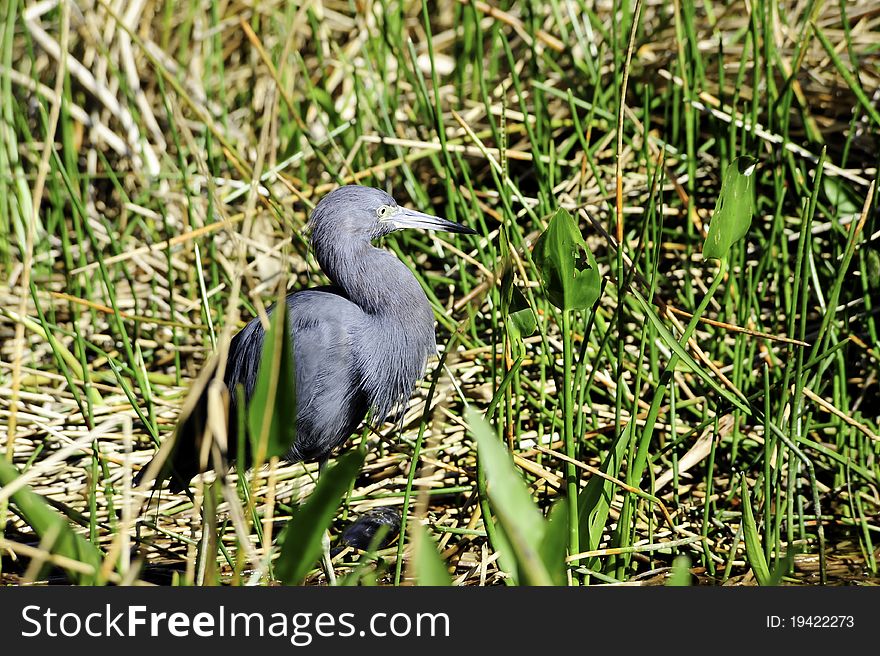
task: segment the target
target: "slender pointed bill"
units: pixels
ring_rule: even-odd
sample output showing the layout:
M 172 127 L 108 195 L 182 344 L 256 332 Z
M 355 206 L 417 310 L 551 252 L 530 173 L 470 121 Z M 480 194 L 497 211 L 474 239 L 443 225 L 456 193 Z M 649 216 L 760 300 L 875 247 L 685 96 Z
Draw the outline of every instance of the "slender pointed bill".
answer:
M 414 228 L 455 233 L 472 234 L 478 234 L 475 230 L 463 225 L 438 217 L 415 210 L 406 208 L 400 208 L 388 221 L 397 229 L 401 229 Z

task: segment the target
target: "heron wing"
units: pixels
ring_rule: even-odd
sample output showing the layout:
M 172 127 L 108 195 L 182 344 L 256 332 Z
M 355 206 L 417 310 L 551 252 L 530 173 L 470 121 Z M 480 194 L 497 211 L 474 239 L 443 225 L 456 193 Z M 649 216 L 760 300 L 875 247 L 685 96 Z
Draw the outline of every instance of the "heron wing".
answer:
M 292 459 L 320 460 L 326 458 L 332 450 L 352 435 L 367 414 L 368 402 L 363 390 L 355 350 L 364 315 L 362 310 L 334 287 L 301 291 L 288 297 L 288 311 L 293 338 L 297 378 L 298 434 L 294 447 L 288 455 Z
M 354 351 L 354 340 L 363 317 L 363 311 L 335 287 L 322 287 L 289 294 L 286 301 L 294 349 L 297 395 L 297 438 L 287 457 L 290 461 L 323 459 L 354 432 L 366 414 L 368 402 L 363 392 Z M 243 385 L 246 399 L 250 399 L 254 389 L 263 345 L 264 331 L 259 319 L 255 318 L 235 336 L 230 346 L 225 378 L 227 387 L 233 391 L 239 384 Z

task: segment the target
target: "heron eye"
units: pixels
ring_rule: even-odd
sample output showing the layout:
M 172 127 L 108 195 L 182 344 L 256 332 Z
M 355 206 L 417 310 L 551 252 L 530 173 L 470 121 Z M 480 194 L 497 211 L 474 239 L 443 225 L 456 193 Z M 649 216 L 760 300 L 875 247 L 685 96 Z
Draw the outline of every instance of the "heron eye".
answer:
M 380 206 L 377 210 L 377 215 L 379 218 L 383 218 L 387 215 L 389 211 L 389 207 L 386 205 L 382 205 L 384 206 Z

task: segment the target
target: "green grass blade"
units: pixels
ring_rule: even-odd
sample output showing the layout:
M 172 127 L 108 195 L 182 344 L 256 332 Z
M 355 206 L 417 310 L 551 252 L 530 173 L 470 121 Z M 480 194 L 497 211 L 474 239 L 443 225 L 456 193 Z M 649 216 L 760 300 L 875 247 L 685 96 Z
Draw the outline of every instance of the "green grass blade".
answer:
M 264 338 L 260 365 L 252 399 L 248 408 L 249 427 L 255 463 L 260 464 L 274 456 L 282 457 L 295 441 L 297 420 L 295 368 L 292 339 L 285 296 L 282 291 L 271 315 L 271 325 Z
M 64 517 L 57 512 L 39 495 L 25 485 L 11 495 L 13 510 L 27 522 L 41 538 L 51 537 L 51 544 L 47 546 L 50 552 L 92 567 L 94 573 L 86 573 L 68 570 L 68 575 L 74 582 L 84 585 L 95 585 L 103 559 L 101 552 L 85 538 L 74 532 Z M 10 485 L 20 476 L 19 471 L 4 459 L 0 457 L 0 487 Z
M 688 368 L 716 392 L 745 413 L 751 415 L 751 410 L 749 405 L 742 397 L 721 386 L 704 367 L 697 363 L 689 353 L 681 346 L 649 304 L 636 289 L 631 291 L 647 317 L 661 336 L 669 348 L 686 364 Z
M 551 508 L 547 521 L 545 533 L 539 545 L 539 553 L 546 569 L 555 585 L 561 586 L 566 584 L 566 552 L 569 538 L 568 534 L 569 530 L 568 511 L 567 502 L 563 499 L 558 499 Z
M 743 532 L 747 558 L 749 564 L 759 584 L 763 586 L 773 584 L 769 568 L 764 553 L 753 512 L 750 496 L 745 475 L 742 474 L 740 488 L 741 492 Z
M 448 586 L 452 584 L 446 565 L 437 550 L 437 546 L 425 526 L 417 522 L 412 523 L 414 551 L 413 556 L 413 568 L 417 585 L 422 586 Z

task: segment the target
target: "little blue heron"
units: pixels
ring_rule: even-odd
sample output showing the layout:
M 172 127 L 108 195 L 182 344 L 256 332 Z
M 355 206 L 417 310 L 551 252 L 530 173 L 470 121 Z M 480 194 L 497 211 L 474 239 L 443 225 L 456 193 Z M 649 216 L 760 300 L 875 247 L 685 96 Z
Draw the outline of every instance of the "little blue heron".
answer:
M 390 195 L 379 189 L 354 185 L 337 188 L 319 202 L 310 216 L 310 243 L 318 263 L 333 284 L 290 293 L 286 298 L 296 371 L 297 435 L 286 457 L 289 462 L 316 461 L 323 465 L 334 449 L 349 439 L 371 410 L 373 419 L 379 426 L 395 407 L 406 402 L 425 370 L 428 357 L 436 353 L 433 312 L 425 294 L 412 272 L 395 256 L 370 242 L 400 229 L 414 228 L 476 235 L 475 231 L 458 223 L 400 206 Z M 254 391 L 265 333 L 259 318 L 253 318 L 231 341 L 223 380 L 229 395 L 229 461 L 236 443 L 237 407 L 235 388 L 242 385 L 246 403 Z M 181 421 L 174 446 L 159 472 L 158 481 L 170 477 L 169 488 L 180 492 L 199 471 L 201 441 L 207 418 L 207 394 L 203 392 L 192 413 Z

